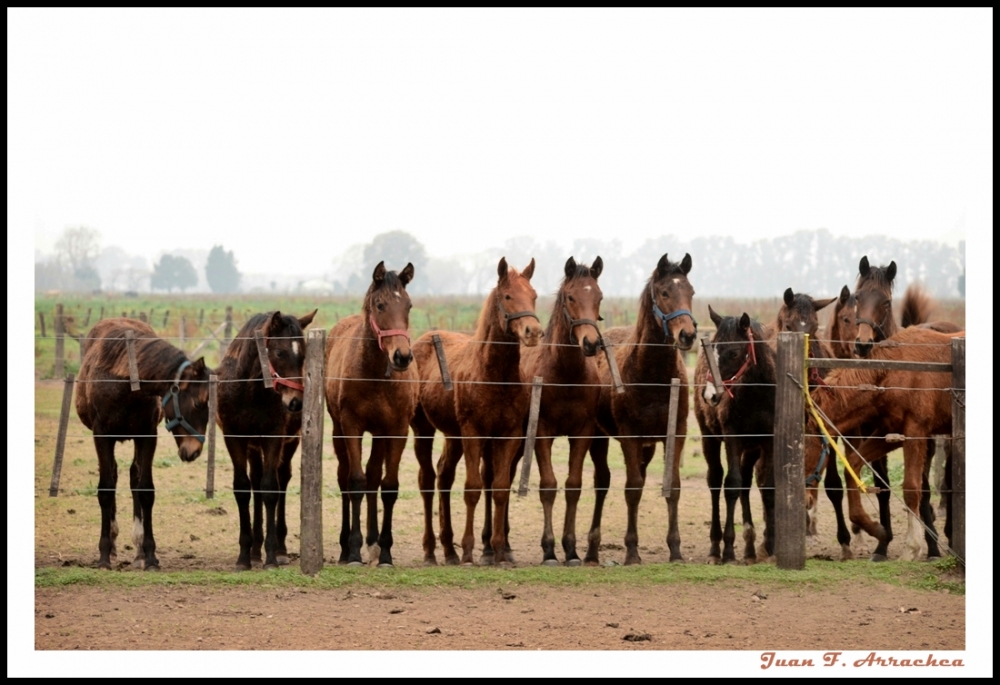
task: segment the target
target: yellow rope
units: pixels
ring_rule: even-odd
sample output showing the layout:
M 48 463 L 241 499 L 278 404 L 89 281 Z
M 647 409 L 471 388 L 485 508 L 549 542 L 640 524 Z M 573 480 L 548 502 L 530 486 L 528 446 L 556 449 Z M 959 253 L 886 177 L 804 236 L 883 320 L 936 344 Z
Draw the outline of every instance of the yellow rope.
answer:
M 803 389 L 807 403 L 817 425 L 833 450 L 862 493 L 867 493 L 867 487 L 855 472 L 834 439 L 831 436 L 824 424 L 813 404 L 809 390 L 808 371 L 808 365 L 804 365 Z M 805 334 L 805 358 L 809 359 L 809 335 Z

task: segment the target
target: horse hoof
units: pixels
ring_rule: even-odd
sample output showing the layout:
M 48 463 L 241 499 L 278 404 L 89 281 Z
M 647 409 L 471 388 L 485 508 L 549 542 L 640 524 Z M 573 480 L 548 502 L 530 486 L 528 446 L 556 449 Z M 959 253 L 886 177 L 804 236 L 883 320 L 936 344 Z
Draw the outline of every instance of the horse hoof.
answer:
M 242 572 L 251 570 L 251 564 L 245 564 L 237 563 L 234 568 L 234 572 Z
M 496 564 L 497 568 L 504 569 L 511 569 L 515 567 L 515 564 L 511 561 L 504 560 Z
M 680 562 L 685 561 L 680 553 L 671 553 L 669 560 L 671 562 Z
M 718 565 L 722 564 L 722 560 L 718 557 L 714 556 L 709 556 L 707 560 L 707 564 L 712 565 Z
M 888 560 L 888 557 L 886 555 L 878 554 L 872 554 L 869 561 L 876 562 L 883 562 Z
M 445 561 L 445 565 L 450 566 L 457 566 L 462 564 L 461 559 L 457 556 L 452 556 L 446 557 Z
M 548 566 L 550 567 L 559 566 L 560 564 L 557 559 L 545 559 L 542 563 L 543 566 Z
M 358 561 L 348 561 L 346 564 L 347 567 L 362 567 L 366 565 L 362 562 Z
M 943 558 L 940 556 L 928 556 L 927 559 L 928 562 L 940 561 Z
M 146 565 L 144 568 L 145 571 L 150 572 L 156 572 L 160 571 L 160 566 L 157 564 L 153 564 L 151 565 Z
M 495 555 L 483 555 L 480 559 L 479 566 L 491 566 L 495 565 Z
M 108 564 L 99 563 L 98 568 L 100 570 L 112 571 L 112 565 Z
M 142 570 L 144 567 L 144 559 L 135 559 L 132 563 L 132 567 L 137 570 Z
M 634 557 L 627 557 L 624 563 L 626 566 L 631 565 L 640 565 L 642 562 L 640 557 L 637 555 Z
M 476 566 L 473 562 L 469 561 L 467 562 L 462 562 L 461 566 L 469 568 L 475 567 Z
M 379 563 L 376 568 L 383 569 L 394 569 L 394 565 L 390 562 L 386 563 Z
M 570 559 L 566 561 L 566 567 L 579 567 L 582 565 L 582 561 L 578 558 L 573 558 L 575 559 Z
M 263 566 L 264 571 L 269 571 L 278 570 L 280 566 L 276 563 L 268 563 Z
M 276 557 L 276 561 L 279 566 L 288 565 L 290 564 L 290 560 L 289 556 L 285 555 L 279 555 Z
M 430 557 L 432 558 L 425 558 L 423 562 L 423 566 L 428 567 L 434 567 L 438 566 L 438 562 L 437 562 L 436 558 Z

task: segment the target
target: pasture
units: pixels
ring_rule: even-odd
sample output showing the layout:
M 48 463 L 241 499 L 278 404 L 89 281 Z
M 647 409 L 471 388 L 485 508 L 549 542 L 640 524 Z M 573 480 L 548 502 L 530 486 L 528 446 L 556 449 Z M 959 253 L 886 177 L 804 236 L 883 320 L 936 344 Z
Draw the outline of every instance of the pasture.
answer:
M 669 563 L 666 504 L 659 491 L 663 475 L 662 444 L 651 462 L 638 513 L 641 566 L 624 566 L 626 517 L 624 457 L 616 440 L 610 441 L 611 486 L 604 505 L 600 567 L 541 568 L 543 518 L 534 463 L 528 497 L 510 496 L 509 511 L 514 568 L 423 567 L 423 517 L 412 436 L 407 442 L 399 468 L 400 494 L 393 513 L 394 569 L 337 567 L 341 502 L 329 415 L 325 417 L 323 448 L 324 571 L 311 578 L 298 572 L 299 456 L 295 460 L 287 497 L 289 566 L 273 571 L 232 572 L 239 552 L 239 515 L 232 492 L 233 468 L 220 435 L 215 457 L 215 497 L 205 497 L 206 455 L 184 464 L 162 424 L 152 471 L 156 489 L 155 517 L 161 573 L 133 571 L 127 534 L 120 537 L 116 571 L 97 571 L 100 510 L 96 499 L 97 461 L 92 438 L 73 412 L 70 418 L 59 496 L 47 497 L 64 383 L 51 377 L 54 349 L 51 326 L 43 339 L 37 314 L 52 316 L 54 298 L 36 300 L 34 467 L 36 649 L 416 649 L 889 650 L 961 650 L 965 648 L 965 585 L 952 560 L 901 562 L 898 537 L 885 564 L 867 561 L 873 540 L 850 561 L 841 563 L 832 509 L 821 495 L 818 534 L 808 541 L 806 571 L 781 573 L 773 564 L 708 566 L 711 507 L 701 442 L 692 407 L 679 471 L 681 486 L 677 517 L 683 561 Z M 217 366 L 219 344 L 204 331 L 220 327 L 226 306 L 233 306 L 234 334 L 244 313 L 280 309 L 297 317 L 319 308 L 313 327 L 328 329 L 340 318 L 360 311 L 360 298 L 230 299 L 175 297 L 103 300 L 96 296 L 62 301 L 81 333 L 88 308 L 93 326 L 102 306 L 106 315 L 143 311 L 159 334 L 176 338 L 181 315 L 185 320 L 185 349 L 191 351 L 207 336 L 206 363 Z M 409 317 L 413 339 L 430 329 L 471 330 L 481 298 L 418 301 Z M 763 301 L 709 300 L 716 311 L 747 313 L 765 323 L 773 321 L 781 299 Z M 635 322 L 636 302 L 607 300 L 602 311 L 606 326 Z M 585 460 L 578 519 L 588 521 L 594 509 L 593 465 Z M 569 458 L 567 439 L 556 438 L 551 453 L 558 484 L 565 482 Z M 964 325 L 963 303 L 940 303 L 935 315 Z M 80 362 L 77 342 L 66 340 L 66 372 L 75 372 Z M 132 443 L 123 443 L 115 453 L 120 473 L 129 471 Z M 464 464 L 459 464 L 451 509 L 461 511 Z M 902 480 L 901 455 L 889 456 L 889 475 L 895 488 Z M 695 299 L 692 311 L 704 328 L 710 326 L 706 300 Z M 559 536 L 566 505 L 560 492 L 552 513 Z M 483 506 L 477 510 L 475 558 L 482 552 Z M 893 503 L 894 529 L 905 530 L 903 506 Z M 764 520 L 756 485 L 750 497 L 755 520 Z M 118 507 L 128 512 L 127 486 L 119 479 Z M 552 299 L 538 298 L 539 317 L 545 325 Z M 867 496 L 863 506 L 877 517 L 877 501 Z M 695 367 L 693 353 L 686 359 L 689 381 Z M 443 440 L 438 433 L 433 454 L 436 462 Z

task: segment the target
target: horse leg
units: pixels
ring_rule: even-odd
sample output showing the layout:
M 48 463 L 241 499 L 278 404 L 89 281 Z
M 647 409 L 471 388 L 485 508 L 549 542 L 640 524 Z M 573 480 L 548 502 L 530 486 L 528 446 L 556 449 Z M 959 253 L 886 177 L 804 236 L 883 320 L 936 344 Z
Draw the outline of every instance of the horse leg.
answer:
M 930 472 L 934 450 L 934 443 L 933 439 L 927 439 L 926 456 L 922 476 L 922 494 L 920 502 L 920 515 L 925 527 L 924 535 L 927 546 L 927 560 L 939 559 L 941 555 L 937 540 L 937 532 L 935 526 L 935 516 L 931 502 L 930 481 Z
M 641 558 L 638 552 L 638 511 L 644 484 L 642 459 L 643 455 L 642 445 L 639 439 L 631 438 L 620 439 L 626 467 L 626 476 L 625 497 L 627 505 L 627 529 L 625 539 L 626 554 L 624 565 L 641 564 Z
M 152 512 L 155 500 L 155 496 L 152 469 L 157 440 L 155 436 L 134 438 L 135 446 L 135 460 L 133 464 L 138 463 L 139 470 L 138 477 L 138 498 L 141 509 L 142 519 L 142 538 L 136 540 L 136 550 L 142 549 L 143 557 L 143 569 L 148 570 L 159 570 L 159 562 L 155 555 L 155 542 L 152 521 Z
M 347 538 L 347 564 L 351 566 L 363 566 L 361 551 L 363 539 L 361 531 L 361 509 L 365 490 L 367 486 L 366 477 L 362 464 L 362 427 L 358 421 L 344 420 L 341 427 L 348 459 L 340 465 L 346 469 L 346 487 L 344 491 L 349 495 L 350 511 L 350 523 Z M 345 540 L 342 532 L 341 540 Z
M 905 548 L 901 556 L 901 560 L 908 561 L 916 560 L 920 555 L 923 537 L 918 524 L 921 520 L 920 515 L 923 469 L 926 453 L 926 447 L 922 440 L 907 440 L 903 446 L 904 460 L 903 496 L 909 513 Z M 907 425 L 905 435 L 914 435 L 919 433 L 920 426 Z
M 348 564 L 350 527 L 350 499 L 349 468 L 350 464 L 346 443 L 336 422 L 333 429 L 333 445 L 338 464 L 337 475 L 339 488 L 341 492 L 341 526 L 339 540 L 341 551 L 337 564 Z
M 132 563 L 132 567 L 139 570 L 143 569 L 145 557 L 143 549 L 144 534 L 142 504 L 139 497 L 140 491 L 140 456 L 137 449 L 130 470 L 130 490 L 133 507 L 132 545 L 134 550 L 134 557 Z
M 406 437 L 394 437 L 392 438 L 383 438 L 384 447 L 383 451 L 386 458 L 386 473 L 384 478 L 381 482 L 381 496 L 384 510 L 382 530 L 378 540 L 379 555 L 378 566 L 382 568 L 393 566 L 391 550 L 393 544 L 392 529 L 392 521 L 394 506 L 398 497 L 399 485 L 398 473 L 399 465 L 406 441 Z
M 512 467 L 517 450 L 523 441 L 515 439 L 511 436 L 507 439 L 494 440 L 493 458 L 494 462 L 494 478 L 492 486 L 493 498 L 495 506 L 492 538 L 491 542 L 496 554 L 496 560 L 498 564 L 512 564 L 513 560 L 508 554 L 509 547 L 508 540 L 508 508 L 510 495 Z
M 874 484 L 880 489 L 876 496 L 879 509 L 879 521 L 885 532 L 884 538 L 879 541 L 872 556 L 872 561 L 880 561 L 888 559 L 888 545 L 893 539 L 891 516 L 890 511 L 891 493 L 888 472 L 888 463 L 887 458 L 880 458 L 870 461 Z
M 262 476 L 264 467 L 263 454 L 259 441 L 255 441 L 249 448 L 250 481 L 253 498 L 253 514 L 252 533 L 251 562 L 260 565 L 262 561 L 262 551 L 264 543 L 264 501 L 262 497 Z
M 282 565 L 288 565 L 290 561 L 287 550 L 286 500 L 287 488 L 292 476 L 292 460 L 298 447 L 298 437 L 285 441 L 282 450 L 282 459 L 278 469 L 279 491 L 279 497 L 277 509 L 277 564 Z
M 233 438 L 226 436 L 225 442 L 233 464 L 233 490 L 238 509 L 240 526 L 239 541 L 240 552 L 234 570 L 241 571 L 251 569 L 251 547 L 253 542 L 252 525 L 250 516 L 251 482 L 248 472 L 248 448 L 246 439 Z
M 744 561 L 748 564 L 754 564 L 757 560 L 757 551 L 755 546 L 756 538 L 756 532 L 752 517 L 750 501 L 750 491 L 753 480 L 754 468 L 759 457 L 759 451 L 754 448 L 744 451 L 742 447 L 734 446 L 733 450 L 738 456 L 738 467 L 741 485 L 739 495 L 743 518 Z M 727 440 L 727 456 L 730 449 L 730 444 Z M 758 489 L 760 484 L 758 479 Z
M 264 542 L 264 569 L 278 569 L 277 552 L 277 509 L 279 498 L 279 477 L 278 473 L 282 456 L 284 437 L 267 437 L 262 439 L 262 448 L 263 458 L 260 487 L 266 518 Z
M 415 417 L 412 423 L 414 435 L 414 449 L 419 466 L 418 483 L 423 504 L 424 522 L 424 529 L 422 543 L 424 555 L 424 565 L 437 566 L 435 551 L 435 535 L 433 525 L 433 508 L 435 481 L 435 474 L 432 457 L 433 453 L 433 446 L 434 428 L 427 419 L 422 410 L 418 407 Z
M 464 496 L 466 507 L 466 523 L 462 541 L 463 555 L 462 553 L 462 565 L 473 565 L 474 531 L 474 522 L 475 510 L 482 493 L 483 481 L 480 469 L 484 439 L 477 437 L 463 437 L 463 449 L 465 453 L 466 481 Z
M 681 489 L 680 472 L 680 463 L 686 438 L 686 425 L 683 425 L 683 433 L 679 428 L 675 434 L 674 457 L 672 467 L 671 489 L 666 498 L 668 518 L 668 529 L 666 539 L 667 545 L 670 551 L 670 561 L 683 561 L 680 545 L 679 520 L 678 506 Z
M 461 562 L 454 545 L 454 532 L 452 524 L 450 502 L 451 489 L 454 483 L 457 466 L 463 455 L 463 444 L 461 438 L 446 438 L 442 454 L 437 465 L 437 487 L 440 494 L 439 501 L 439 522 L 441 531 L 440 538 L 445 557 L 445 565 L 457 565 Z
M 762 498 L 764 513 L 764 540 L 763 545 L 758 551 L 758 559 L 762 561 L 774 556 L 774 547 L 775 525 L 774 515 L 775 509 L 775 481 L 773 465 L 773 446 L 766 441 L 761 451 L 761 456 L 756 465 L 758 488 Z
M 487 491 L 484 504 L 485 512 L 481 538 L 483 548 L 480 560 L 480 565 L 493 565 L 495 561 L 495 552 L 491 544 L 493 533 L 493 509 L 492 486 L 494 479 L 494 466 L 492 456 L 492 441 L 487 441 L 484 446 L 483 457 L 481 463 L 482 480 Z
M 591 442 L 590 437 L 584 437 L 587 432 L 583 429 L 576 432 L 579 437 L 570 438 L 569 472 L 565 484 L 566 507 L 562 543 L 567 566 L 578 566 L 582 563 L 577 553 L 576 546 L 576 519 L 579 500 L 581 496 L 583 464 Z
M 380 536 L 378 522 L 378 490 L 381 479 L 387 446 L 385 439 L 373 437 L 370 457 L 365 469 L 366 489 L 365 496 L 367 513 L 365 545 L 368 551 L 368 564 L 376 564 L 381 557 L 381 552 L 378 540 Z
M 824 490 L 834 509 L 837 525 L 837 540 L 841 547 L 841 560 L 848 560 L 853 558 L 850 546 L 851 538 L 843 512 L 843 502 L 844 494 L 843 483 L 837 468 L 836 457 L 831 455 L 826 471 L 824 482 Z
M 584 561 L 587 565 L 595 565 L 599 563 L 599 552 L 601 540 L 601 527 L 603 507 L 609 488 L 611 476 L 608 461 L 609 438 L 603 435 L 593 437 L 590 446 L 590 454 L 594 467 L 595 505 L 592 522 L 588 536 L 588 546 Z
M 100 427 L 95 426 L 95 435 L 94 440 L 99 462 L 99 479 L 97 495 L 101 512 L 101 531 L 99 541 L 99 549 L 100 555 L 98 565 L 101 569 L 109 570 L 113 569 L 113 557 L 116 557 L 116 540 L 117 534 L 116 507 L 117 463 L 114 456 L 115 439 L 95 436 L 107 432 Z
M 551 453 L 553 438 L 548 437 L 540 438 L 535 441 L 535 447 L 539 472 L 539 498 L 543 507 L 544 523 L 541 544 L 543 555 L 542 565 L 555 566 L 560 565 L 555 553 L 555 543 L 552 518 L 554 502 L 557 494 L 557 483 L 552 466 Z
M 710 551 L 708 557 L 708 564 L 718 564 L 722 562 L 721 547 L 723 536 L 720 513 L 720 495 L 723 483 L 724 474 L 721 461 L 721 440 L 717 438 L 703 435 L 702 440 L 702 449 L 707 466 L 706 478 L 711 500 Z M 731 541 L 729 548 L 732 553 L 732 546 Z M 727 521 L 731 521 L 732 517 L 730 515 Z

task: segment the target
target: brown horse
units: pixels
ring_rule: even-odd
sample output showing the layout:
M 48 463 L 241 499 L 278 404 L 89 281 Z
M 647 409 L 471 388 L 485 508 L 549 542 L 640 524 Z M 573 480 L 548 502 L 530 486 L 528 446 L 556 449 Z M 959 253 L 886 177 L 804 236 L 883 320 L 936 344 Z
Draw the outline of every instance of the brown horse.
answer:
M 682 560 L 677 508 L 680 494 L 679 463 L 685 440 L 688 410 L 688 382 L 681 351 L 690 350 L 696 338 L 697 327 L 690 310 L 694 290 L 687 277 L 693 263 L 688 253 L 680 262 L 670 262 L 664 253 L 639 297 L 639 309 L 635 326 L 608 329 L 603 335 L 605 343 L 619 348 L 616 359 L 625 393 L 614 392 L 607 360 L 602 354 L 597 359 L 602 388 L 599 401 L 598 422 L 604 435 L 595 436 L 591 445 L 591 456 L 595 465 L 595 509 L 585 562 L 595 564 L 599 561 L 602 510 L 610 480 L 607 458 L 610 436 L 616 437 L 622 448 L 627 472 L 625 496 L 628 512 L 625 565 L 641 563 L 638 547 L 638 510 L 647 467 L 653 456 L 657 443 L 664 442 L 668 431 L 669 389 L 673 378 L 680 380 L 671 494 L 666 498 L 669 518 L 667 540 L 671 561 Z
M 947 373 L 868 369 L 839 369 L 831 372 L 825 380 L 831 391 L 813 390 L 813 401 L 842 434 L 851 435 L 862 429 L 868 436 L 859 450 L 869 462 L 882 458 L 893 448 L 881 437 L 889 433 L 901 433 L 907 438 L 904 444 L 904 500 L 912 515 L 908 520 L 907 544 L 904 558 L 915 558 L 921 549 L 920 532 L 913 519 L 926 520 L 921 513 L 927 442 L 934 433 L 951 433 L 951 414 L 950 377 Z M 951 334 L 915 326 L 901 330 L 889 339 L 873 346 L 869 354 L 870 359 L 951 363 Z M 885 537 L 884 527 L 873 523 L 861 506 L 857 486 L 848 482 L 848 497 L 851 521 L 882 542 Z M 847 458 L 857 473 L 863 460 L 851 451 Z M 816 451 L 817 438 L 811 438 L 812 446 L 808 451 Z
M 595 356 L 601 348 L 602 340 L 598 325 L 602 293 L 597 281 L 603 270 L 603 260 L 598 256 L 592 266 L 578 264 L 571 256 L 564 266 L 565 277 L 560 285 L 545 334 L 546 343 L 523 350 L 521 357 L 522 376 L 527 380 L 539 375 L 543 380 L 535 446 L 539 468 L 540 484 L 539 496 L 544 509 L 544 527 L 541 542 L 544 565 L 558 565 L 551 514 L 558 489 L 551 458 L 552 445 L 556 436 L 567 435 L 570 443 L 569 472 L 565 485 L 566 509 L 562 545 L 569 567 L 582 564 L 576 550 L 576 513 L 581 491 L 583 464 L 596 428 L 596 418 L 600 387 Z
M 325 352 L 325 390 L 327 407 L 333 422 L 333 444 L 338 462 L 338 481 L 342 494 L 341 563 L 360 566 L 362 538 L 360 516 L 362 495 L 367 491 L 368 503 L 367 540 L 369 561 L 383 567 L 392 567 L 392 519 L 399 488 L 398 470 L 418 398 L 419 378 L 413 364 L 409 332 L 409 314 L 412 307 L 406 287 L 414 275 L 414 266 L 409 263 L 398 273 L 386 269 L 383 261 L 376 266 L 362 306 L 362 313 L 343 318 L 331 329 Z M 372 434 L 372 446 L 366 469 L 362 465 L 362 439 L 365 432 Z M 384 510 L 383 527 L 378 530 L 376 492 L 380 489 Z
M 115 318 L 100 321 L 89 332 L 77 380 L 75 404 L 78 415 L 85 426 L 92 431 L 99 462 L 98 500 L 101 508 L 100 569 L 111 569 L 117 557 L 116 542 L 118 527 L 116 516 L 117 465 L 114 454 L 116 442 L 134 440 L 134 454 L 130 475 L 134 517 L 133 542 L 136 555 L 133 566 L 150 570 L 159 569 L 152 523 L 152 511 L 155 498 L 152 465 L 157 443 L 157 425 L 162 417 L 174 435 L 182 461 L 191 462 L 200 455 L 208 422 L 208 383 L 210 371 L 201 358 L 191 363 L 183 352 L 157 336 L 149 325 L 135 320 Z M 127 334 L 130 330 L 135 336 L 135 358 L 140 384 L 139 390 L 131 391 Z
M 303 398 L 303 367 L 305 359 L 304 330 L 317 314 L 315 310 L 300 319 L 277 311 L 254 315 L 243 325 L 230 345 L 219 367 L 218 423 L 225 435 L 225 443 L 234 467 L 233 489 L 240 516 L 239 554 L 235 570 L 250 570 L 253 561 L 260 562 L 262 544 L 265 551 L 264 568 L 275 568 L 289 563 L 286 542 L 285 495 L 291 476 L 291 461 L 298 446 Z M 255 336 L 257 330 L 262 330 L 273 388 L 266 388 Z M 252 492 L 254 508 L 252 523 L 249 507 Z M 266 509 L 266 534 L 265 538 L 263 509 Z
M 523 438 L 530 395 L 520 373 L 521 346 L 536 347 L 544 334 L 535 313 L 536 293 L 530 282 L 535 266 L 534 258 L 520 274 L 502 258 L 498 265 L 498 283 L 485 301 L 472 337 L 453 332 L 439 332 L 450 373 L 455 383 L 454 391 L 444 390 L 430 332 L 413 344 L 421 379 L 419 405 L 412 422 L 425 512 L 424 555 L 426 564 L 435 563 L 432 522 L 433 482 L 432 448 L 435 429 L 445 434 L 445 449 L 438 463 L 438 489 L 441 494 L 440 515 L 441 537 L 446 563 L 458 563 L 450 515 L 450 492 L 458 460 L 464 453 L 466 468 L 466 525 L 462 541 L 462 564 L 473 565 L 474 516 L 484 483 L 481 467 L 487 474 L 495 507 L 492 521 L 486 520 L 490 541 L 479 563 L 505 562 L 510 558 L 506 527 L 507 505 L 515 458 Z

